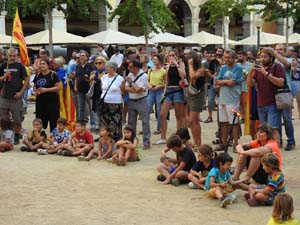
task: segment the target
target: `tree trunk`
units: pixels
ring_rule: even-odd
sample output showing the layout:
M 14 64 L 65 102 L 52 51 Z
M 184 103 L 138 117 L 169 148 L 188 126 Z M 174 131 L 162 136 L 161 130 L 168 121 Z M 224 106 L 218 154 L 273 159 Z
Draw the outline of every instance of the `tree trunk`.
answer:
M 52 10 L 49 6 L 47 10 L 48 21 L 49 37 L 49 49 L 50 57 L 53 58 L 53 33 L 52 29 L 53 27 L 53 23 Z
M 285 26 L 286 30 L 285 29 L 286 36 L 286 55 L 288 52 L 288 48 L 289 42 L 288 44 L 289 40 L 289 0 L 287 0 L 286 3 L 286 8 L 287 6 L 286 11 L 286 15 L 287 13 L 286 20 L 286 28 Z
M 222 28 L 223 42 L 223 48 L 226 49 L 227 47 L 227 43 L 225 31 L 225 16 L 223 16 L 222 19 Z

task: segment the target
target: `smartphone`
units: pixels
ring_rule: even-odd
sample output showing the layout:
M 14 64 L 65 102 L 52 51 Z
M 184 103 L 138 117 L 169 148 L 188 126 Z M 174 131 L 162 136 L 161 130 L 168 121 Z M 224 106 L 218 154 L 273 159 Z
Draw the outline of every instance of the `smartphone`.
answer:
M 261 62 L 259 61 L 255 61 L 255 68 L 260 68 L 260 66 Z

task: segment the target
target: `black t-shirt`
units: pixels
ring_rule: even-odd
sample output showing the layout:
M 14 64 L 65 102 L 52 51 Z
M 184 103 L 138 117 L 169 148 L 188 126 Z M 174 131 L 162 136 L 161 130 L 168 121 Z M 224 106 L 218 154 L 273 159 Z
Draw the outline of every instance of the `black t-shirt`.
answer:
M 25 67 L 20 63 L 14 62 L 16 63 L 9 64 L 7 70 L 7 63 L 3 63 L 0 68 L 0 76 L 5 76 L 3 75 L 7 72 L 11 72 L 11 75 L 9 79 L 6 79 L 6 81 L 1 81 L 2 85 L 1 86 L 3 87 L 2 92 L 2 97 L 9 99 L 12 99 L 14 95 L 22 89 L 23 85 L 23 81 L 26 79 L 27 75 Z
M 217 73 L 218 69 L 219 69 L 220 65 L 219 61 L 216 59 L 214 59 L 210 61 L 208 67 L 209 71 L 210 69 L 211 74 L 213 74 Z M 213 80 L 212 78 L 210 83 L 213 84 Z
M 170 66 L 168 70 L 168 75 L 167 73 L 168 78 L 168 82 L 167 86 L 179 86 L 179 82 L 181 81 L 181 78 L 177 67 L 175 66 Z
M 197 172 L 201 172 L 201 175 L 204 177 L 206 177 L 211 169 L 214 167 L 215 167 L 215 160 L 211 160 L 209 165 L 207 166 L 209 167 L 205 167 L 203 163 L 204 162 L 197 161 L 196 164 L 193 165 L 192 170 L 196 171 Z
M 190 171 L 190 170 L 196 162 L 196 158 L 194 154 L 193 150 L 188 147 L 185 147 L 182 152 L 178 152 L 177 156 L 177 160 L 178 166 L 182 161 L 186 163 L 186 165 L 184 169 L 182 170 L 186 171 Z
M 33 81 L 36 88 L 49 88 L 54 87 L 56 83 L 60 82 L 57 75 L 54 71 L 50 71 L 47 75 L 40 74 L 36 76 L 35 77 Z M 56 92 L 47 92 L 45 93 L 44 93 L 37 95 L 37 100 L 43 100 L 51 102 L 52 101 L 56 101 L 58 98 L 58 93 Z
M 93 71 L 93 67 L 89 64 L 87 64 L 84 66 L 83 66 L 79 64 L 79 65 L 76 66 L 76 71 L 75 69 L 76 74 L 77 84 L 77 88 L 79 93 L 87 93 L 90 87 L 89 82 L 90 73 Z

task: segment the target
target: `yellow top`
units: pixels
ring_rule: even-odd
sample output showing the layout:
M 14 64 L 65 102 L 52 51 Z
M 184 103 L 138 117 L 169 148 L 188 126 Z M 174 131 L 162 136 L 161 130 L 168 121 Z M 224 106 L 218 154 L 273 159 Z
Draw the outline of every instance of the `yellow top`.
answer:
M 268 222 L 267 225 L 282 225 L 280 224 L 284 225 L 282 224 L 287 225 L 300 225 L 299 221 L 294 219 L 291 219 L 285 222 L 281 223 L 276 222 L 273 218 L 274 217 L 271 217 Z
M 153 86 L 163 85 L 165 82 L 165 80 L 166 72 L 164 68 L 160 68 L 159 70 L 154 71 L 151 69 L 149 69 L 148 74 L 149 84 Z

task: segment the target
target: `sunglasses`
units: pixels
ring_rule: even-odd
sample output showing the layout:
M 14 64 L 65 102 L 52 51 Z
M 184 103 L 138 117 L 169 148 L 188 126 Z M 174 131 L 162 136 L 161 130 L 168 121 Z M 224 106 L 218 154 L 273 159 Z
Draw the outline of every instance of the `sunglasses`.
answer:
M 98 65 L 100 65 L 104 62 L 95 62 L 96 65 L 100 64 Z

